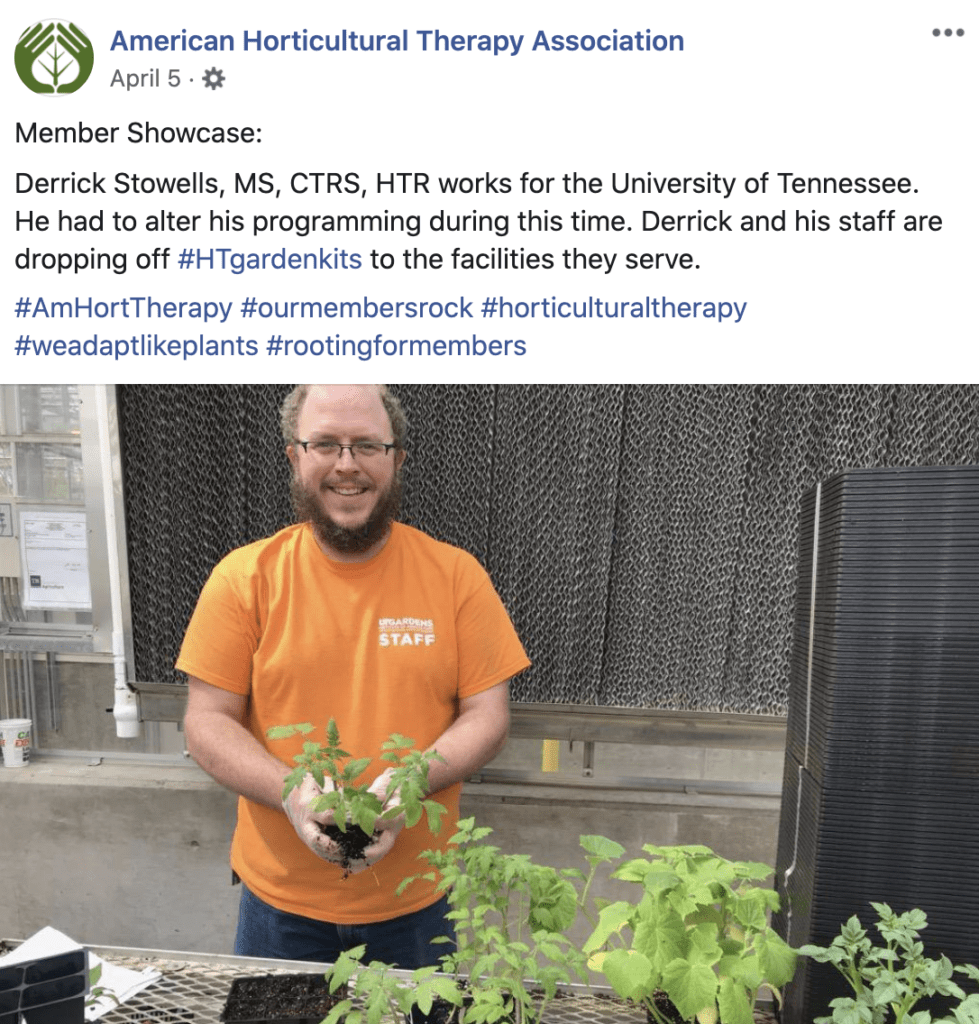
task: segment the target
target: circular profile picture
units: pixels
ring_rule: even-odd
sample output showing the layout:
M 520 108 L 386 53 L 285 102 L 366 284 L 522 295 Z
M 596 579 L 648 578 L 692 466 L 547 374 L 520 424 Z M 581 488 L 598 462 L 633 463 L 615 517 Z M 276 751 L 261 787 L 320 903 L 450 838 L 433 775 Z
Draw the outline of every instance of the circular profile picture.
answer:
M 19 77 L 26 87 L 38 94 L 59 95 L 75 92 L 83 86 L 90 76 L 94 65 L 94 53 L 90 40 L 75 23 L 59 19 L 50 19 L 36 22 L 22 33 L 15 47 L 15 66 Z

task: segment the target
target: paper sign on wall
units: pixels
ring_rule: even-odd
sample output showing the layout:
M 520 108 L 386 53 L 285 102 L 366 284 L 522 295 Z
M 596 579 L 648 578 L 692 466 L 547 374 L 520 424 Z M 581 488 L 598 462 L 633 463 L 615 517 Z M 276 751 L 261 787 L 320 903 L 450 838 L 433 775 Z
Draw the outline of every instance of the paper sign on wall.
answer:
M 86 517 L 85 512 L 20 509 L 20 534 L 22 577 L 22 606 L 30 610 L 88 610 L 91 606 Z

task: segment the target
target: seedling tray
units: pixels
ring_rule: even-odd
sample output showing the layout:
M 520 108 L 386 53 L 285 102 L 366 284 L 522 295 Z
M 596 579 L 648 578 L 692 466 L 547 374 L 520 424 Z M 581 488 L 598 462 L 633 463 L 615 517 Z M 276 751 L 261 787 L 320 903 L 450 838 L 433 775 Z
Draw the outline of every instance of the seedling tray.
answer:
M 334 1004 L 344 998 L 346 994 L 330 994 L 328 983 L 322 974 L 302 973 L 237 978 L 233 981 L 221 1019 L 224 1024 L 320 1024 Z
M 18 1024 L 22 1013 L 28 1024 L 84 1024 L 84 1001 L 88 986 L 88 955 L 85 949 L 28 960 L 0 969 L 0 1024 Z

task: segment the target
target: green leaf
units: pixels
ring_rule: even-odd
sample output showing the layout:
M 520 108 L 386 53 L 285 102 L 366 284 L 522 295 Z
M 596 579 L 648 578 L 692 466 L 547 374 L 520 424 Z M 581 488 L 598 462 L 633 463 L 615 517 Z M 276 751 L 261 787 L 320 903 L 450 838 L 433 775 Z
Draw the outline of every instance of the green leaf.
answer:
M 866 937 L 866 932 L 857 916 L 853 915 L 842 928 L 840 938 L 847 944 L 856 944 Z
M 398 733 L 393 733 L 382 745 L 382 749 L 388 750 L 407 749 L 414 747 L 415 743 L 413 739 Z
M 722 978 L 729 978 L 743 987 L 751 991 L 759 990 L 765 980 L 759 965 L 758 956 L 740 954 L 722 957 L 717 966 L 717 971 Z
M 720 1017 L 724 1024 L 753 1024 L 753 1015 L 747 991 L 743 985 L 737 983 L 731 978 L 723 978 L 720 983 L 717 996 Z
M 535 931 L 543 930 L 561 932 L 570 927 L 577 915 L 577 898 L 574 887 L 566 880 L 559 877 L 555 870 L 548 868 L 531 874 L 530 884 L 531 896 L 528 917 L 531 928 Z
M 661 892 L 676 892 L 681 886 L 681 880 L 679 875 L 668 868 L 653 865 L 643 876 L 642 882 L 647 892 L 655 895 Z M 691 910 L 695 908 L 691 905 Z
M 312 723 L 302 723 L 294 725 L 274 726 L 267 729 L 266 734 L 267 738 L 272 739 L 281 739 L 293 737 L 297 734 L 306 735 L 314 730 Z
M 340 987 L 348 983 L 350 979 L 358 969 L 359 963 L 365 952 L 366 946 L 360 945 L 340 954 L 332 967 L 327 971 L 325 976 L 329 981 L 329 991 L 334 994 Z
M 655 961 L 658 955 L 660 946 L 659 934 L 660 930 L 658 921 L 650 920 L 644 920 L 635 926 L 633 935 L 632 948 L 640 952 L 649 959 L 651 963 Z M 668 959 L 673 959 L 672 954 Z
M 754 937 L 754 948 L 757 954 L 761 971 L 767 983 L 777 988 L 781 988 L 792 980 L 796 970 L 797 954 L 775 931 L 768 929 Z
M 617 859 L 625 853 L 625 848 L 618 843 L 599 835 L 582 835 L 580 839 L 580 844 L 587 856 L 589 863 L 597 863 L 606 862 Z
M 350 1024 L 354 1024 L 353 1015 L 348 1016 L 354 1004 L 348 999 L 339 1002 L 332 1007 L 322 1024 L 338 1024 L 339 1021 L 345 1020 Z
M 856 1002 L 850 998 L 839 998 L 831 1001 L 830 1005 L 833 1011 L 831 1019 L 834 1024 L 872 1024 L 873 1018 L 869 1008 Z
M 691 887 L 699 889 L 704 886 L 715 883 L 719 883 L 725 886 L 734 881 L 736 877 L 735 865 L 731 862 L 716 856 L 705 857 L 689 860 L 684 866 L 684 870 L 691 883 Z
M 695 901 L 689 897 L 684 887 L 680 887 L 666 893 L 666 898 L 671 906 L 681 919 L 685 919 L 697 910 L 697 905 Z
M 766 915 L 768 900 L 764 891 L 754 888 L 739 891 L 733 903 L 732 911 L 735 919 L 747 929 L 760 930 L 765 928 L 767 922 Z
M 612 950 L 604 959 L 601 965 L 601 970 L 616 993 L 623 998 L 635 1001 L 652 992 L 653 971 L 650 962 L 641 954 L 633 950 L 620 950 Z
M 612 874 L 613 878 L 631 882 L 642 882 L 646 874 L 648 873 L 652 866 L 648 861 L 641 859 L 633 859 L 620 866 Z
M 687 917 L 685 921 L 686 925 L 691 926 L 708 923 L 712 924 L 718 933 L 722 934 L 726 921 L 726 917 L 718 908 L 712 905 L 699 908 L 693 913 Z
M 439 833 L 441 826 L 441 818 L 446 812 L 446 808 L 438 802 L 431 800 L 425 800 L 423 803 L 427 817 L 428 825 L 430 831 L 434 836 Z
M 807 956 L 818 962 L 825 963 L 841 964 L 848 959 L 846 951 L 839 947 L 820 947 L 813 945 L 804 945 L 798 948 L 798 954 Z
M 905 993 L 906 987 L 890 976 L 886 974 L 873 985 L 872 992 L 874 1001 L 881 1004 L 900 1001 Z
M 979 994 L 973 993 L 969 995 L 957 1006 L 952 1007 L 952 1012 L 957 1024 L 979 1024 Z
M 700 1011 L 716 1002 L 718 985 L 718 979 L 711 967 L 704 964 L 696 964 L 684 959 L 677 959 L 666 965 L 662 975 L 662 986 L 684 1019 L 694 1018 Z
M 721 959 L 722 951 L 717 941 L 716 929 L 710 924 L 704 924 L 688 930 L 689 949 L 687 957 L 691 962 L 705 964 L 711 967 Z
M 683 920 L 669 906 L 664 906 L 656 917 L 646 919 L 653 922 L 655 928 L 657 952 L 653 964 L 655 970 L 661 973 L 667 964 L 676 959 L 686 959 L 690 951 L 690 941 Z
M 369 836 L 373 833 L 378 817 L 377 812 L 369 804 L 358 802 L 351 807 L 351 819 L 353 823 L 359 826 L 362 831 Z
M 758 862 L 735 862 L 733 866 L 738 877 L 756 880 L 763 880 L 774 874 L 774 869 L 768 865 Z
M 651 855 L 665 858 L 674 863 L 694 856 L 703 855 L 715 856 L 709 847 L 698 844 L 692 844 L 672 846 L 657 846 L 650 844 L 645 844 L 642 849 Z
M 928 926 L 927 921 L 927 916 L 924 911 L 919 908 L 913 908 L 904 915 L 902 915 L 904 921 L 907 927 L 917 932 L 923 930 Z
M 342 794 L 337 791 L 332 791 L 313 798 L 310 802 L 310 808 L 315 812 L 320 813 L 329 810 L 336 810 L 342 807 L 343 801 Z
M 349 761 L 342 771 L 342 777 L 345 782 L 351 782 L 360 776 L 367 768 L 371 763 L 372 758 L 366 757 Z
M 592 933 L 583 946 L 583 952 L 590 953 L 601 948 L 613 934 L 620 933 L 630 920 L 633 908 L 628 902 L 618 901 L 603 908 L 599 916 L 599 921 Z

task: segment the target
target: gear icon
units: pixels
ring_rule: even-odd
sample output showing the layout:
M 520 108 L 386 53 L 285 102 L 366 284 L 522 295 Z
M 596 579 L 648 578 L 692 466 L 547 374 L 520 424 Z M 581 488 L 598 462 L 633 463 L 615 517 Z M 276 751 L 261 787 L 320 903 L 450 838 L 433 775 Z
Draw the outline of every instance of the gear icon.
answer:
M 221 71 L 213 67 L 209 70 L 205 70 L 203 79 L 205 87 L 209 87 L 213 90 L 223 86 L 225 77 Z

